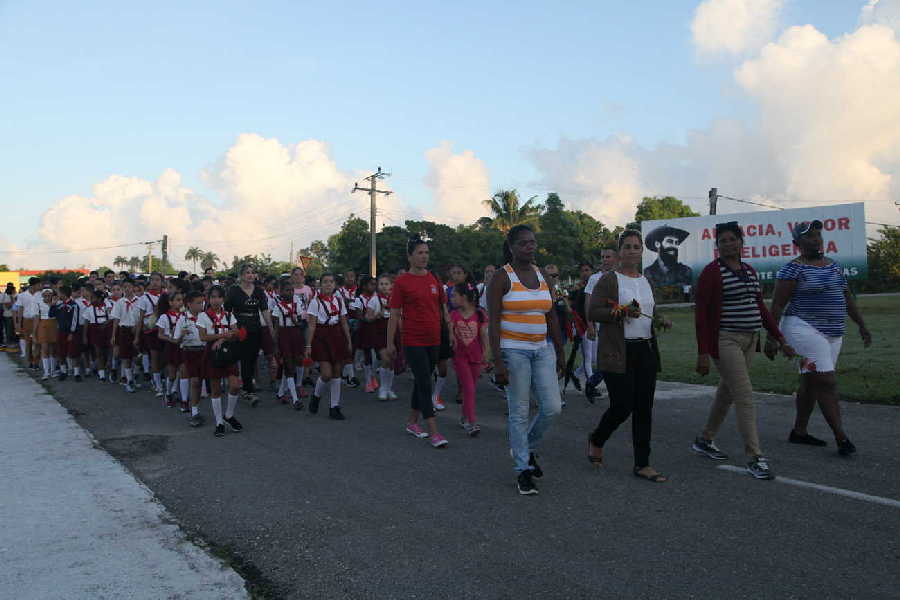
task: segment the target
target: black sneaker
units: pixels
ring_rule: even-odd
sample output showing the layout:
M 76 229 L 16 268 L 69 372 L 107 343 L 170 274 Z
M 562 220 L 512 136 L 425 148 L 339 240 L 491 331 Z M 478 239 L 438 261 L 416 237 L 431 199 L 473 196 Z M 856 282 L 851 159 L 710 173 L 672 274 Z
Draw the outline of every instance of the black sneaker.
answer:
M 224 421 L 230 428 L 234 432 L 238 432 L 242 431 L 243 427 L 241 423 L 233 416 L 231 417 L 225 417 Z
M 308 387 L 313 387 L 314 383 L 312 379 L 311 378 L 307 376 L 306 378 L 305 376 L 302 382 L 302 385 Z
M 225 433 L 225 425 L 220 423 L 215 426 L 214 432 L 214 436 L 217 437 L 224 437 Z
M 762 456 L 756 456 L 754 459 L 747 463 L 747 470 L 755 479 L 771 480 L 775 478 L 775 476 L 766 458 Z
M 851 442 L 849 438 L 845 438 L 844 440 L 837 442 L 838 448 L 838 453 L 842 456 L 849 456 L 855 453 L 856 449 L 855 445 Z
M 357 378 L 355 377 L 347 377 L 343 379 L 345 380 L 344 381 L 347 386 L 351 388 L 355 388 L 359 386 L 359 382 Z
M 317 414 L 319 407 L 320 399 L 318 396 L 312 395 L 309 402 L 309 412 L 312 414 Z
M 203 419 L 201 415 L 197 414 L 198 415 L 192 415 L 188 420 L 188 424 L 192 427 L 200 427 L 203 423 Z
M 788 439 L 789 443 L 808 445 L 820 447 L 824 447 L 827 446 L 827 442 L 808 434 L 799 434 L 792 429 Z
M 81 375 L 80 374 L 76 374 L 73 378 L 75 382 L 82 382 L 83 380 Z
M 304 406 L 303 402 L 298 400 L 298 401 L 292 403 L 293 408 L 298 411 L 302 411 L 304 407 Z
M 715 445 L 713 441 L 706 440 L 700 437 L 696 437 L 690 448 L 695 452 L 706 456 L 714 460 L 726 460 L 729 456 L 723 452 Z
M 538 464 L 536 460 L 536 454 L 530 452 L 528 465 L 532 467 L 531 472 L 532 477 L 537 478 L 543 477 L 543 472 L 541 468 Z
M 330 408 L 329 413 L 329 418 L 336 420 L 346 420 L 345 416 L 341 413 L 341 409 L 338 405 L 338 407 L 334 407 Z
M 67 377 L 67 374 L 63 372 L 59 374 L 58 379 L 60 381 L 65 381 Z
M 531 470 L 525 470 L 518 475 L 517 484 L 518 491 L 520 495 L 534 495 L 539 493 L 537 488 L 532 479 L 533 475 Z

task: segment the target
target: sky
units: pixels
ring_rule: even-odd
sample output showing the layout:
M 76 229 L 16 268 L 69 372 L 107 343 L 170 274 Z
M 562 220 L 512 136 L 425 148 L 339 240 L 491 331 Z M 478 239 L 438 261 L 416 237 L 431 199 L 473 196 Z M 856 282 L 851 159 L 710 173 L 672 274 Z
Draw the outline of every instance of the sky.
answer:
M 168 235 L 176 267 L 191 244 L 225 257 L 265 251 L 285 261 L 290 251 L 335 232 L 350 213 L 368 215 L 368 196 L 349 190 L 380 165 L 392 175 L 380 184 L 394 193 L 380 199 L 379 226 L 416 218 L 468 224 L 486 213 L 482 201 L 498 190 L 515 188 L 523 198 L 557 191 L 569 207 L 586 210 L 610 226 L 627 223 L 643 195 L 675 195 L 705 213 L 707 190 L 715 185 L 725 195 L 791 207 L 864 201 L 868 220 L 900 224 L 900 24 L 900 0 L 728 0 L 633 2 L 379 2 L 155 2 L 145 7 L 121 2 L 40 3 L 0 0 L 1 179 L 0 263 L 29 268 L 94 266 L 145 251 L 139 244 Z M 721 201 L 718 212 L 746 212 L 748 205 Z

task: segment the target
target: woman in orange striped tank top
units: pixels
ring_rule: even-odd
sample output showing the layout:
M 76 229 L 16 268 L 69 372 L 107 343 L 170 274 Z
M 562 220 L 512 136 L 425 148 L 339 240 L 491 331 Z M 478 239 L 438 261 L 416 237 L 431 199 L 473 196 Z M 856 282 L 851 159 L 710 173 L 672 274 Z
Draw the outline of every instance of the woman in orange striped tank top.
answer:
M 534 261 L 537 245 L 533 231 L 526 225 L 517 225 L 508 232 L 504 246 L 506 265 L 495 273 L 489 285 L 489 336 L 495 363 L 496 383 L 507 386 L 508 418 L 508 433 L 519 493 L 525 495 L 538 493 L 533 480 L 544 474 L 536 459 L 536 451 L 543 436 L 561 410 L 558 377 L 564 366 L 563 344 L 549 289 Z M 529 420 L 530 395 L 534 391 L 539 412 Z M 553 344 L 552 348 L 548 343 L 548 336 Z

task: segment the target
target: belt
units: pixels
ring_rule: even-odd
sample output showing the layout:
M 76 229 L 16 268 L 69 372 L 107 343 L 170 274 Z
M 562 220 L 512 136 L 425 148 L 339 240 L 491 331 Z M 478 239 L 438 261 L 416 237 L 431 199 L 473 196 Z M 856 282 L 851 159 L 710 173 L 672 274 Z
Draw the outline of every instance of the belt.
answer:
M 647 343 L 651 342 L 651 338 L 632 338 L 630 339 L 626 338 L 625 342 L 634 344 L 639 343 Z

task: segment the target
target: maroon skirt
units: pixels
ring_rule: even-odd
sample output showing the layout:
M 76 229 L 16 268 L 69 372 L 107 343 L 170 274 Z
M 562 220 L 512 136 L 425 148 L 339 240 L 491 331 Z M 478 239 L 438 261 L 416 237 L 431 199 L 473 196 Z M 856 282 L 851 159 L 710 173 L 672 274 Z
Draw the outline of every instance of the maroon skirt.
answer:
M 101 324 L 87 323 L 88 330 L 87 331 L 88 343 L 95 348 L 107 348 L 111 347 L 112 329 L 112 321 Z
M 140 348 L 142 352 L 157 351 L 162 350 L 162 340 L 159 339 L 158 334 L 158 330 L 155 328 L 148 331 L 142 331 L 140 339 Z
M 59 331 L 57 338 L 57 355 L 59 359 L 70 358 L 77 358 L 81 352 L 81 343 L 82 335 L 80 331 L 75 333 L 64 331 Z M 71 341 L 69 338 L 70 334 L 72 337 Z
M 170 365 L 179 366 L 183 360 L 181 349 L 177 343 L 169 342 L 164 342 L 164 357 L 166 364 Z
M 283 357 L 293 357 L 298 358 L 303 355 L 305 348 L 305 328 L 298 326 L 293 326 L 289 327 L 280 327 L 278 330 L 278 343 L 279 351 Z
M 188 378 L 200 378 L 204 377 L 205 352 L 203 346 L 196 349 L 181 348 L 181 363 L 185 368 L 186 374 Z
M 260 334 L 260 346 L 265 356 L 270 356 L 275 353 L 275 344 L 269 327 L 262 327 Z
M 120 326 L 117 331 L 116 338 L 116 345 L 118 349 L 118 358 L 128 360 L 134 358 L 137 350 L 134 343 L 134 331 L 132 327 Z
M 369 350 L 371 349 L 380 350 L 386 347 L 387 335 L 387 320 L 381 319 L 371 322 L 361 322 L 358 332 L 357 347 L 362 350 Z
M 325 325 L 319 324 L 316 326 L 311 346 L 311 360 L 319 362 L 326 362 L 333 363 L 344 362 L 350 359 L 350 353 L 346 336 L 340 323 L 333 325 Z
M 239 362 L 236 362 L 224 368 L 218 368 L 213 365 L 212 360 L 212 351 L 209 345 L 203 353 L 204 375 L 206 378 L 213 379 L 219 379 L 232 376 L 240 377 L 239 368 Z

